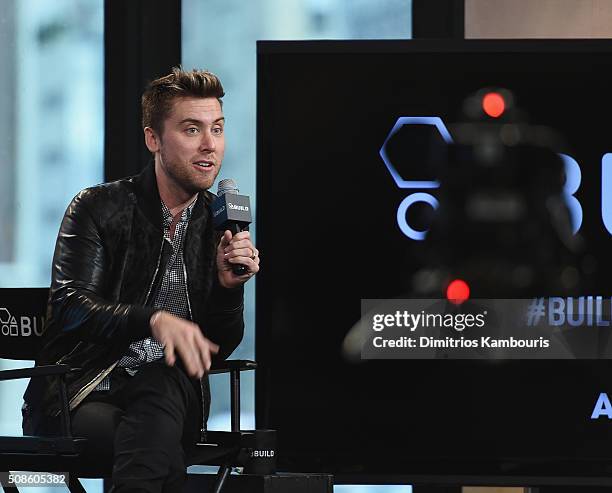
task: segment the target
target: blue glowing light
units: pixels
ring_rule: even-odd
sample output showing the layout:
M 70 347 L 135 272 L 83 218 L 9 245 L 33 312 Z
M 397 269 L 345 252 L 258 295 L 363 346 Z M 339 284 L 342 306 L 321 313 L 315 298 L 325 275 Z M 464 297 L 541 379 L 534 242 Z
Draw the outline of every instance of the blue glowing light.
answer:
M 405 125 L 430 125 L 436 128 L 446 143 L 449 144 L 453 142 L 452 138 L 441 118 L 429 116 L 413 117 L 403 116 L 398 119 L 385 140 L 380 150 L 380 155 L 395 182 L 399 188 L 404 189 L 410 188 L 433 189 L 440 187 L 439 181 L 415 180 L 405 180 L 393 165 L 388 156 L 386 150 L 386 146 L 391 137 L 401 129 Z
M 437 209 L 439 204 L 437 199 L 428 193 L 419 192 L 410 195 L 403 200 L 400 204 L 397 211 L 397 222 L 400 229 L 405 236 L 414 240 L 420 241 L 424 240 L 427 231 L 419 231 L 408 225 L 406 218 L 406 212 L 411 205 L 418 202 L 423 202 L 429 204 L 434 210 Z
M 607 417 L 608 419 L 612 419 L 612 405 L 607 394 L 605 393 L 600 393 L 600 394 L 593 410 L 591 417 L 591 419 L 597 419 L 603 416 Z
M 601 195 L 601 212 L 604 225 L 608 232 L 612 235 L 612 153 L 605 153 L 602 158 Z
M 577 191 L 581 183 L 581 170 L 575 159 L 568 155 L 560 153 L 559 154 L 564 163 L 566 178 L 563 193 L 568 208 L 570 213 L 573 233 L 576 234 L 582 225 L 583 213 L 581 205 L 577 198 L 573 196 Z

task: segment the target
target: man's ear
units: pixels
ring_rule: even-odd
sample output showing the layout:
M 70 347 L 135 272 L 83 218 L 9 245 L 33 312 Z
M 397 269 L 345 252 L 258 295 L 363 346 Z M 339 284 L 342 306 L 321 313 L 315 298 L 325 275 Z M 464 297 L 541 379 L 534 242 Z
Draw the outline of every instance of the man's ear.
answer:
M 149 151 L 152 153 L 159 151 L 159 138 L 154 130 L 150 127 L 145 127 L 144 130 L 145 143 Z

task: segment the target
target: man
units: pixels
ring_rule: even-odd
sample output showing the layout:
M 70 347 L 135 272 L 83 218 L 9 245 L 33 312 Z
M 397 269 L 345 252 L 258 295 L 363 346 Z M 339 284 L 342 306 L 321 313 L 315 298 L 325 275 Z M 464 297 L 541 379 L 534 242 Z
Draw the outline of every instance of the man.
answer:
M 243 334 L 243 284 L 259 271 L 259 255 L 247 232 L 214 232 L 209 208 L 214 196 L 208 192 L 219 172 L 224 152 L 224 122 L 221 99 L 224 94 L 220 81 L 211 72 L 173 69 L 171 74 L 151 82 L 142 97 L 144 141 L 154 157 L 154 163 L 137 176 L 85 189 L 74 198 L 65 214 L 57 240 L 43 347 L 36 364 L 65 363 L 80 370 L 66 377 L 74 435 L 89 437 L 89 461 L 112 461 L 114 491 L 180 491 L 185 478 L 185 454 L 197 440 L 207 418 L 210 399 L 206 374 L 213 358 L 225 358 L 238 346 Z M 58 432 L 60 407 L 55 380 L 32 379 L 24 396 L 24 433 L 41 434 Z M 237 277 L 231 268 L 238 263 L 246 266 L 246 273 Z

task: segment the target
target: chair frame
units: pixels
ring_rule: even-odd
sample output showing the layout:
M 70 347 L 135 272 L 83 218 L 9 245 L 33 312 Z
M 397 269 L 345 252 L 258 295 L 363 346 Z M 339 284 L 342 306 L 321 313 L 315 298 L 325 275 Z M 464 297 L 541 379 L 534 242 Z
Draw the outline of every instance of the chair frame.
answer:
M 61 435 L 56 437 L 0 437 L 0 470 L 8 470 L 11 462 L 19 461 L 19 470 L 40 471 L 76 470 L 74 477 L 70 474 L 68 488 L 73 493 L 86 493 L 78 479 L 78 459 L 87 439 L 72 437 L 70 414 L 65 379 L 67 374 L 79 370 L 64 364 L 55 364 L 22 369 L 0 370 L 0 381 L 49 376 L 56 376 L 58 380 L 59 395 L 61 404 Z M 213 374 L 230 373 L 231 425 L 231 432 L 215 431 L 203 431 L 205 443 L 212 441 L 214 445 L 228 445 L 231 453 L 213 464 L 220 466 L 213 490 L 214 493 L 221 493 L 233 465 L 241 465 L 238 456 L 243 447 L 244 432 L 240 432 L 240 372 L 256 369 L 257 364 L 250 360 L 228 360 L 216 362 L 208 373 Z M 17 487 L 5 487 L 6 493 L 18 493 Z

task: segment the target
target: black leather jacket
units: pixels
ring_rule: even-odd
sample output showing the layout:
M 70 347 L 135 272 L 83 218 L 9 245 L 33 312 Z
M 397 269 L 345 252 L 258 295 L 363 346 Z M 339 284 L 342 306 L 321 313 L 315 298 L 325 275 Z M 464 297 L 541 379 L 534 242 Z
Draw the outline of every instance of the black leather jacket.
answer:
M 67 375 L 67 387 L 71 410 L 77 406 L 110 371 L 127 350 L 130 343 L 150 336 L 149 319 L 155 310 L 151 307 L 170 252 L 164 245 L 161 207 L 153 166 L 149 166 L 139 175 L 83 190 L 73 200 L 65 213 L 57 240 L 52 267 L 52 279 L 42 346 L 36 365 L 65 363 L 82 370 Z M 189 306 L 193 321 L 200 326 L 204 335 L 221 347 L 217 358 L 226 358 L 240 343 L 243 333 L 243 288 L 225 289 L 217 281 L 215 254 L 219 234 L 213 230 L 210 214 L 210 204 L 214 196 L 208 191 L 199 193 L 186 233 L 184 248 L 184 262 L 187 280 Z M 56 379 L 33 378 L 24 395 L 24 422 L 57 415 L 60 408 Z

